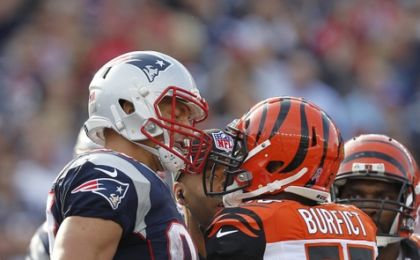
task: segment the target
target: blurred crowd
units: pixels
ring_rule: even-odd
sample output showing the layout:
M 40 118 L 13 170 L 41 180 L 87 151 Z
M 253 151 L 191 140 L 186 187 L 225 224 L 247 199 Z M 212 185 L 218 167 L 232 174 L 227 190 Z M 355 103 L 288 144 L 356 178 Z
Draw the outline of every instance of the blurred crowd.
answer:
M 416 142 L 420 134 L 420 0 L 338 0 L 332 1 L 310 0 L 49 0 L 0 0 L 0 242 L 0 259 L 21 259 L 32 233 L 43 220 L 46 196 L 52 181 L 71 156 L 78 130 L 87 117 L 88 85 L 93 74 L 104 62 L 121 53 L 134 50 L 157 50 L 173 56 L 184 63 L 194 75 L 199 89 L 210 104 L 210 118 L 202 127 L 221 127 L 264 98 L 281 95 L 302 96 L 312 101 L 328 112 L 338 124 L 345 140 L 359 133 L 380 133 L 392 136 L 408 146 L 420 162 L 420 146 Z

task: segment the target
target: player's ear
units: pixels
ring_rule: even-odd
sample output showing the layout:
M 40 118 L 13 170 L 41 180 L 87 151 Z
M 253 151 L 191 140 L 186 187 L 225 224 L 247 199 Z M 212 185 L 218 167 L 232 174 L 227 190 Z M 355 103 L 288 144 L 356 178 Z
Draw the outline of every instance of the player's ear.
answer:
M 184 190 L 183 184 L 179 182 L 175 182 L 173 188 L 174 193 L 176 201 L 180 204 L 180 205 L 185 206 L 186 202 L 185 203 Z

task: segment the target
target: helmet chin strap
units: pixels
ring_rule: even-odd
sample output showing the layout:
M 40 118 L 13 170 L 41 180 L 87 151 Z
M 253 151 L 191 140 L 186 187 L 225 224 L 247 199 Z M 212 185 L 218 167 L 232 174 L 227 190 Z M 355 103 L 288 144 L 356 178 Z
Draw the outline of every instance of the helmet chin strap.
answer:
M 404 238 L 400 237 L 386 236 L 377 236 L 376 238 L 377 246 L 380 247 L 384 247 L 388 245 L 389 244 L 395 243 L 400 241 Z
M 158 145 L 154 148 L 144 144 L 133 141 L 127 138 L 122 135 L 122 131 L 126 131 L 124 126 L 121 122 L 121 118 L 117 111 L 115 106 L 111 106 L 111 111 L 114 117 L 115 122 L 117 122 L 114 130 L 126 139 L 147 151 L 159 158 L 160 163 L 164 170 L 169 171 L 173 175 L 179 174 L 180 170 L 184 168 L 185 162 L 180 158 L 173 153 L 162 147 Z M 169 135 L 166 130 L 162 129 L 164 140 L 164 144 L 169 147 L 170 141 Z M 181 153 L 176 147 L 172 147 L 176 152 Z M 121 125 L 118 128 L 118 123 Z
M 286 185 L 295 181 L 302 177 L 308 170 L 305 166 L 297 173 L 287 178 L 269 183 L 267 185 L 253 191 L 244 193 L 241 189 L 235 192 L 229 193 L 223 196 L 223 202 L 225 205 L 225 207 L 233 207 L 237 206 L 242 203 L 244 199 L 256 197 L 263 194 L 279 190 Z
M 222 197 L 224 207 L 228 208 L 231 207 L 235 207 L 239 206 L 242 202 L 242 199 L 244 195 L 243 190 L 238 190 L 227 194 Z
M 158 157 L 160 163 L 164 170 L 168 171 L 172 174 L 175 175 L 179 175 L 180 170 L 184 167 L 185 164 L 183 160 L 169 151 L 159 146 L 155 148 L 139 143 L 131 141 L 133 143 L 145 150 Z M 178 148 L 173 148 L 176 149 Z
M 181 170 L 185 167 L 185 164 L 183 160 L 169 151 L 161 147 L 158 147 L 157 150 L 159 154 L 158 156 L 161 163 L 165 170 L 171 173 L 174 178 L 179 175 Z M 176 150 L 178 149 L 176 148 L 172 148 Z
M 174 178 L 180 174 L 180 170 L 184 168 L 185 166 L 185 162 L 180 158 L 170 151 L 162 147 L 157 145 L 156 148 L 151 147 L 144 144 L 131 141 L 132 142 L 138 146 L 149 152 L 157 157 L 158 157 L 160 163 L 164 170 L 170 172 Z M 169 145 L 169 137 L 167 131 L 163 130 L 164 140 L 165 145 Z M 181 153 L 178 148 L 174 147 L 173 148 L 176 152 Z
M 285 188 L 285 192 L 287 192 L 295 194 L 309 199 L 315 201 L 319 203 L 324 203 L 331 202 L 331 196 L 329 192 L 327 192 L 311 188 L 304 187 L 298 186 L 289 186 Z

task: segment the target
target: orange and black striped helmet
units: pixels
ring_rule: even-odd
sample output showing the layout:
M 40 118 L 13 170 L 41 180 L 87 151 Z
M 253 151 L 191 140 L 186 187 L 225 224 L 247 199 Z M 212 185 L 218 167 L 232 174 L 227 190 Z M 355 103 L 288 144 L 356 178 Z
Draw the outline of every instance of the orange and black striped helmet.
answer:
M 284 96 L 267 99 L 255 105 L 240 119 L 235 121 L 233 128 L 243 145 L 235 146 L 242 149 L 245 158 L 240 171 L 231 171 L 232 178 L 225 192 L 237 190 L 241 187 L 241 192 L 233 192 L 226 197 L 232 199 L 232 206 L 241 200 L 265 194 L 274 194 L 284 191 L 298 194 L 319 201 L 325 201 L 329 199 L 329 189 L 334 179 L 340 163 L 343 157 L 342 140 L 339 130 L 329 116 L 317 106 L 301 98 L 289 97 Z
M 378 237 L 384 236 L 407 237 L 414 231 L 417 210 L 420 200 L 418 194 L 420 192 L 419 179 L 419 169 L 413 157 L 406 147 L 396 140 L 385 135 L 373 134 L 367 134 L 352 138 L 346 142 L 344 147 L 345 153 L 345 157 L 340 167 L 332 189 L 332 195 L 334 200 L 341 203 L 345 203 L 354 204 L 371 215 L 378 227 L 381 227 L 381 217 L 384 212 L 390 211 L 394 212 L 395 216 L 390 226 L 382 229 L 378 229 Z M 349 188 L 353 184 L 350 180 L 370 180 L 371 185 L 377 186 L 379 181 L 396 185 L 398 191 L 392 199 L 388 196 L 385 196 L 377 190 L 375 194 L 369 196 L 357 193 L 357 196 L 343 194 L 345 187 Z

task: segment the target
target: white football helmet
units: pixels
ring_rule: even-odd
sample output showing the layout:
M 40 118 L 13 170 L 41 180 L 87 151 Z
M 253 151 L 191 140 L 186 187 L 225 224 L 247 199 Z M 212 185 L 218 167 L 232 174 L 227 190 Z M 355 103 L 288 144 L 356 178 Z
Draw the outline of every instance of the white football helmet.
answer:
M 99 145 L 104 145 L 103 128 L 111 128 L 124 137 L 159 157 L 164 168 L 171 172 L 176 172 L 182 169 L 192 172 L 201 171 L 203 162 L 194 161 L 190 158 L 196 158 L 192 152 L 203 152 L 188 148 L 189 141 L 198 139 L 205 149 L 211 149 L 209 138 L 200 130 L 193 126 L 207 118 L 208 104 L 200 95 L 195 83 L 189 71 L 177 60 L 167 55 L 152 51 L 134 51 L 117 57 L 107 63 L 97 71 L 89 87 L 89 117 L 84 126 L 89 137 Z M 187 105 L 191 113 L 191 126 L 177 122 L 174 114 L 169 118 L 162 117 L 158 104 L 166 97 L 171 97 L 171 103 L 174 109 L 177 100 Z M 132 102 L 135 112 L 128 114 L 124 111 L 121 105 L 124 101 Z M 181 150 L 174 135 L 182 135 L 186 139 Z M 135 142 L 150 139 L 157 146 L 151 147 Z M 157 137 L 163 135 L 163 141 Z

